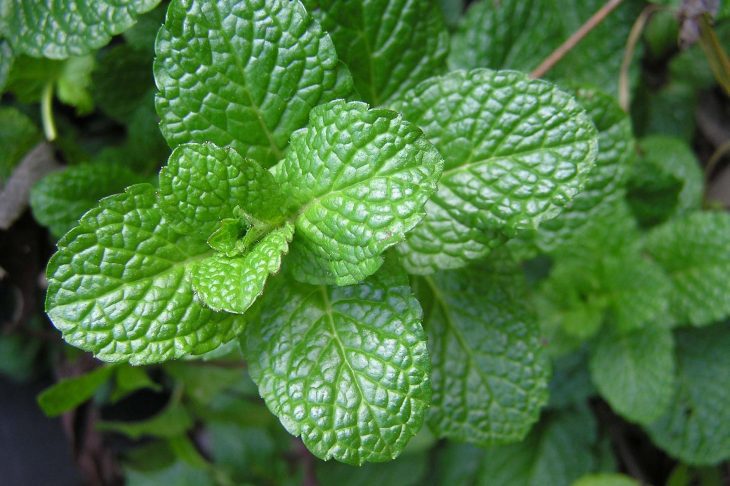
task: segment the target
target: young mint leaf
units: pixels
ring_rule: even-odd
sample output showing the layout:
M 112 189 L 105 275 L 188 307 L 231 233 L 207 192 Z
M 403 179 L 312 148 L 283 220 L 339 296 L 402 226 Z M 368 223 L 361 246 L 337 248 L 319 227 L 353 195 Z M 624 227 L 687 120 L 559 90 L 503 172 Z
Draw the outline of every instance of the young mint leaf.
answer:
M 189 413 L 182 404 L 176 402 L 171 404 L 156 415 L 151 418 L 141 421 L 132 422 L 128 421 L 100 421 L 95 424 L 98 431 L 114 431 L 125 435 L 133 439 L 138 439 L 142 437 L 153 437 L 174 438 L 184 433 L 193 426 L 193 419 Z
M 206 306 L 217 311 L 223 310 L 234 313 L 243 314 L 263 292 L 264 286 L 269 275 L 278 272 L 282 257 L 288 250 L 288 245 L 294 233 L 294 227 L 288 223 L 286 225 L 270 232 L 251 248 L 245 255 L 231 258 L 220 254 L 206 258 L 194 265 L 192 276 L 192 285 L 198 296 Z
M 306 124 L 308 114 L 315 105 L 348 96 L 352 88 L 350 75 L 339 62 L 331 39 L 298 1 L 272 0 L 235 1 L 173 0 L 168 10 L 166 21 L 157 38 L 154 72 L 159 91 L 156 108 L 162 119 L 161 130 L 172 147 L 189 142 L 212 142 L 220 146 L 230 145 L 245 157 L 251 157 L 267 168 L 280 161 L 292 133 Z
M 321 256 L 322 249 L 318 242 L 304 238 L 294 239 L 287 261 L 287 269 L 293 278 L 301 282 L 316 284 L 337 285 L 348 285 L 360 282 L 377 271 L 382 265 L 384 260 L 382 255 L 361 259 L 355 262 L 351 262 L 337 258 L 333 259 L 327 258 Z
M 14 55 L 12 49 L 7 41 L 0 39 L 0 94 L 3 92 L 14 60 Z
M 430 366 L 425 335 L 421 326 L 421 308 L 411 292 L 406 275 L 391 262 L 387 262 L 378 273 L 359 285 L 344 287 L 309 286 L 281 279 L 265 295 L 260 318 L 250 324 L 244 342 L 244 353 L 249 359 L 250 372 L 268 406 L 290 433 L 301 436 L 304 443 L 317 457 L 359 465 L 369 461 L 380 462 L 394 459 L 421 427 L 431 396 L 429 377 Z
M 372 105 L 382 105 L 395 98 L 428 77 L 444 72 L 448 45 L 448 35 L 442 16 L 434 2 L 427 0 L 304 0 L 304 5 L 320 22 L 322 26 L 331 36 L 340 58 L 348 65 L 356 88 L 363 100 Z
M 122 32 L 133 25 L 139 15 L 155 7 L 160 0 L 144 0 L 132 2 L 120 2 L 108 0 L 66 0 L 59 2 L 48 0 L 8 0 L 1 11 L 0 29 L 5 35 L 17 53 L 38 57 L 61 59 L 86 54 L 108 43 L 113 36 Z
M 477 474 L 476 484 L 486 486 L 564 486 L 594 469 L 595 460 L 591 451 L 596 439 L 596 423 L 586 407 L 546 413 L 540 422 L 525 440 L 519 443 L 500 447 L 493 447 L 484 452 Z
M 526 75 L 510 71 L 498 72 L 479 69 L 467 72 L 459 71 L 424 81 L 395 105 L 406 119 L 422 127 L 428 138 L 445 157 L 445 166 L 439 189 L 431 201 L 443 209 L 435 216 L 442 220 L 445 214 L 473 231 L 489 232 L 497 230 L 512 237 L 522 230 L 536 228 L 539 223 L 556 216 L 582 188 L 594 163 L 597 147 L 595 127 L 582 108 L 570 96 L 544 81 L 529 79 Z M 445 245 L 432 244 L 424 248 L 415 247 L 416 241 L 428 239 L 430 231 L 417 227 L 400 250 L 404 255 L 413 252 L 425 254 L 419 260 L 430 259 L 434 263 L 423 268 L 408 268 L 410 272 L 425 273 L 440 261 L 453 261 L 453 256 L 445 259 L 433 250 Z M 467 235 L 460 240 L 470 247 L 470 253 L 482 246 Z M 431 229 L 430 213 L 421 227 Z M 469 261 L 469 255 L 461 255 L 462 266 Z M 477 256 L 483 256 L 489 249 L 476 251 Z
M 429 414 L 429 425 L 437 436 L 483 445 L 521 441 L 538 418 L 540 409 L 547 401 L 548 364 L 544 358 L 539 340 L 539 330 L 533 317 L 525 310 L 526 292 L 517 266 L 510 265 L 503 268 L 479 267 L 466 270 L 438 273 L 418 280 L 418 286 L 431 294 L 431 307 L 426 309 L 426 323 L 432 355 L 432 375 L 433 401 Z
M 34 218 L 41 224 L 49 228 L 52 235 L 58 238 L 77 224 L 80 217 L 88 210 L 94 207 L 101 198 L 123 191 L 128 186 L 142 182 L 144 178 L 132 172 L 124 166 L 117 164 L 96 163 L 72 166 L 63 171 L 52 173 L 41 180 L 31 189 L 30 202 Z
M 116 402 L 132 393 L 142 389 L 148 389 L 160 392 L 162 391 L 162 386 L 151 379 L 146 372 L 144 368 L 125 365 L 116 368 L 114 389 L 110 397 L 112 403 Z
M 653 327 L 623 334 L 607 330 L 599 336 L 590 360 L 590 370 L 593 381 L 601 394 L 616 412 L 631 421 L 647 425 L 661 416 L 668 408 L 674 392 L 674 376 L 675 372 L 674 345 L 671 331 Z
M 95 64 L 94 57 L 90 55 L 79 57 L 72 57 L 64 62 L 62 71 L 57 83 L 57 94 L 60 101 L 76 108 L 79 115 L 87 114 L 93 110 L 93 102 L 92 97 L 89 91 L 91 83 L 91 75 Z
M 646 249 L 671 278 L 672 286 L 669 299 L 672 313 L 680 324 L 689 323 L 696 326 L 709 325 L 730 315 L 729 282 L 727 277 L 730 272 L 730 215 L 724 212 L 698 212 L 672 220 L 652 230 L 646 237 Z
M 156 203 L 156 193 L 153 185 L 139 184 L 128 188 L 124 193 L 106 198 L 82 217 L 78 225 L 58 241 L 58 251 L 49 262 L 47 272 L 49 286 L 46 301 L 46 311 L 56 327 L 63 332 L 65 341 L 92 353 L 106 361 L 128 361 L 132 364 L 146 364 L 207 352 L 232 339 L 242 330 L 244 322 L 240 317 L 226 314 L 217 314 L 200 306 L 194 299 L 191 283 L 191 265 L 211 253 L 204 240 L 175 233 Z
M 37 400 L 39 405 L 47 417 L 55 417 L 76 407 L 93 397 L 97 390 L 108 381 L 114 369 L 114 366 L 102 366 L 90 372 L 80 376 L 64 379 L 49 387 L 39 394 Z
M 259 221 L 270 221 L 282 215 L 284 200 L 271 174 L 259 166 L 255 161 L 241 157 L 236 151 L 230 148 L 221 148 L 207 142 L 206 144 L 184 144 L 175 148 L 159 176 L 160 193 L 159 204 L 168 221 L 177 231 L 187 234 L 194 233 L 206 238 L 211 235 L 221 220 L 238 216 L 237 207 L 249 217 Z
M 715 464 L 730 458 L 730 410 L 727 406 L 730 389 L 730 352 L 730 327 L 725 323 L 708 328 L 682 331 L 676 335 L 676 355 L 678 372 L 676 393 L 667 412 L 647 429 L 653 441 L 671 455 L 688 464 L 699 465 Z
M 535 237 L 535 244 L 544 252 L 551 252 L 562 246 L 570 246 L 576 231 L 590 221 L 603 216 L 613 202 L 623 197 L 624 193 L 623 187 L 635 150 L 630 119 L 614 98 L 598 90 L 590 88 L 578 88 L 575 92 L 577 100 L 586 110 L 598 130 L 598 150 L 595 167 L 590 173 L 585 187 L 573 200 L 566 209 L 555 218 L 541 223 Z
M 292 256 L 314 253 L 322 261 L 322 270 L 331 270 L 329 263 L 338 260 L 356 268 L 332 274 L 324 281 L 333 281 L 340 285 L 354 283 L 362 279 L 362 275 L 377 269 L 377 259 L 385 249 L 403 240 L 405 234 L 423 218 L 423 206 L 435 190 L 443 165 L 441 156 L 416 126 L 401 119 L 398 114 L 390 110 L 368 109 L 364 103 L 339 100 L 312 109 L 309 126 L 294 133 L 286 157 L 275 169 L 275 178 L 289 198 L 296 217 L 297 236 L 294 241 Z M 321 283 L 320 275 L 311 274 L 304 280 L 310 283 Z M 294 252 L 298 244 L 306 248 Z
M 41 136 L 37 128 L 31 119 L 16 109 L 9 107 L 0 107 L 0 147 L 3 147 L 0 151 L 0 188 L 2 188 L 18 163 L 40 140 Z

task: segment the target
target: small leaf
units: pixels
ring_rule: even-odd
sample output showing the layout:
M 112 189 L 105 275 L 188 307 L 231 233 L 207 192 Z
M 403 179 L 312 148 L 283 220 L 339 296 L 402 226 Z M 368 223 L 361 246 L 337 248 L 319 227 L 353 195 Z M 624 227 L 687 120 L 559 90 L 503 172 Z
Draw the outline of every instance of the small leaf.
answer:
M 114 431 L 125 435 L 133 439 L 138 439 L 142 437 L 153 437 L 172 438 L 182 434 L 193 426 L 193 420 L 188 411 L 179 403 L 173 403 L 153 417 L 146 420 L 133 422 L 113 421 L 100 421 L 96 423 L 96 428 L 101 431 Z
M 514 236 L 523 230 L 536 228 L 539 223 L 556 216 L 584 186 L 595 159 L 597 147 L 595 127 L 582 108 L 570 96 L 544 81 L 528 79 L 526 75 L 510 71 L 498 72 L 481 69 L 467 72 L 459 71 L 425 81 L 405 95 L 394 107 L 404 114 L 404 118 L 422 127 L 427 137 L 445 157 L 445 165 L 438 192 L 432 199 L 425 222 L 414 230 L 399 251 L 404 254 L 422 253 L 421 261 L 435 261 L 426 268 L 407 268 L 412 272 L 422 273 L 444 261 L 455 267 L 454 256 L 443 257 L 433 249 L 448 246 L 448 232 L 445 244 L 415 245 L 420 241 L 430 240 L 434 228 L 450 229 L 445 223 L 446 217 L 469 229 L 468 237 L 462 237 L 459 242 L 469 248 L 460 258 L 462 267 L 473 257 L 483 257 L 495 243 L 483 243 L 484 237 L 472 236 L 478 231 L 490 236 L 496 231 L 508 236 Z
M 639 482 L 631 477 L 615 473 L 598 473 L 583 476 L 571 484 L 574 486 L 640 486 Z
M 715 464 L 730 458 L 730 410 L 727 406 L 730 396 L 730 352 L 730 327 L 726 323 L 707 328 L 681 331 L 676 335 L 677 390 L 667 412 L 647 428 L 653 442 L 673 456 L 688 464 L 699 465 Z
M 262 293 L 268 276 L 279 271 L 282 257 L 288 250 L 288 245 L 294 233 L 294 227 L 288 223 L 286 225 L 270 232 L 244 255 L 232 258 L 222 255 L 211 256 L 195 264 L 192 275 L 193 288 L 202 302 L 208 307 L 217 311 L 223 310 L 229 312 L 243 314 Z
M 441 15 L 436 5 L 429 0 L 394 0 L 384 1 L 362 0 L 305 0 L 303 3 L 329 33 L 340 57 L 350 67 L 355 87 L 364 101 L 372 105 L 382 105 L 395 98 L 428 77 L 442 73 L 445 69 L 445 62 L 448 49 L 448 34 Z
M 306 124 L 308 114 L 313 107 L 331 100 L 348 96 L 352 88 L 351 77 L 339 62 L 331 39 L 298 1 L 272 0 L 234 1 L 174 0 L 169 7 L 166 21 L 157 38 L 154 68 L 155 79 L 160 91 L 157 98 L 157 109 L 162 119 L 161 129 L 170 146 L 191 142 L 212 142 L 220 146 L 230 146 L 244 156 L 252 158 L 265 167 L 270 167 L 280 160 L 292 133 Z
M 396 458 L 410 439 L 421 427 L 430 400 L 429 363 L 425 335 L 421 326 L 421 309 L 411 292 L 406 275 L 389 261 L 377 274 L 359 285 L 347 287 L 314 287 L 280 279 L 266 294 L 260 318 L 249 326 L 244 345 L 244 354 L 249 357 L 250 372 L 268 406 L 290 433 L 301 437 L 305 445 L 318 457 L 359 465 L 369 461 L 380 462 Z
M 504 268 L 478 267 L 467 270 L 438 273 L 418 281 L 431 296 L 426 322 L 432 354 L 433 401 L 429 414 L 429 425 L 437 436 L 484 445 L 516 442 L 523 438 L 538 418 L 540 409 L 547 401 L 548 362 L 544 359 L 534 318 L 524 308 L 526 294 L 516 266 L 506 264 Z
M 52 417 L 60 415 L 80 405 L 88 400 L 95 394 L 98 389 L 108 381 L 114 368 L 113 366 L 102 366 L 86 374 L 72 378 L 63 379 L 57 383 L 41 392 L 38 397 L 38 404 L 47 416 Z
M 207 352 L 232 339 L 242 330 L 244 323 L 239 317 L 225 314 L 216 314 L 198 304 L 194 299 L 191 283 L 191 265 L 211 253 L 204 240 L 175 233 L 156 204 L 155 190 L 150 184 L 139 184 L 128 188 L 125 192 L 102 200 L 97 207 L 86 213 L 77 226 L 57 242 L 59 250 L 50 260 L 47 271 L 49 285 L 46 301 L 46 309 L 55 326 L 63 332 L 64 339 L 71 344 L 91 352 L 104 361 L 128 361 L 132 364 L 148 364 Z
M 142 182 L 144 178 L 132 172 L 120 164 L 106 164 L 98 163 L 72 166 L 63 171 L 51 173 L 40 181 L 31 189 L 30 202 L 34 218 L 41 224 L 48 227 L 52 235 L 58 238 L 77 224 L 80 217 L 87 211 L 95 206 L 101 198 L 123 191 L 127 186 Z
M 696 326 L 709 325 L 730 315 L 730 285 L 727 277 L 730 272 L 730 215 L 723 212 L 698 212 L 672 220 L 652 230 L 648 235 L 646 241 L 646 249 L 669 275 L 672 283 L 669 300 L 672 313 L 680 324 L 689 323 Z
M 93 109 L 93 101 L 89 90 L 91 86 L 91 75 L 95 64 L 94 57 L 90 55 L 80 57 L 73 57 L 64 62 L 63 69 L 57 83 L 57 92 L 59 100 L 64 103 L 75 107 L 77 114 L 82 115 L 90 113 Z
M 590 360 L 591 376 L 599 391 L 617 413 L 634 422 L 648 424 L 663 414 L 669 406 L 674 390 L 674 375 L 675 371 L 674 344 L 670 330 L 664 329 L 648 328 L 625 334 L 608 331 L 603 333 L 597 341 Z
M 40 140 L 40 134 L 32 120 L 15 108 L 7 107 L 0 107 L 0 147 L 3 147 L 0 151 L 0 188 L 2 188 L 17 164 Z
M 110 397 L 111 402 L 116 402 L 130 394 L 142 389 L 150 389 L 156 391 L 161 391 L 162 387 L 157 383 L 150 379 L 150 378 L 143 368 L 128 366 L 119 366 L 116 368 L 115 381 L 115 387 Z
M 107 0 L 66 0 L 61 3 L 49 0 L 8 0 L 0 20 L 0 31 L 4 33 L 16 52 L 36 57 L 59 59 L 83 55 L 108 43 L 113 36 L 122 32 L 133 25 L 139 15 L 155 7 L 160 0 L 144 0 L 133 2 L 119 2 Z
M 379 109 L 367 110 L 367 105 L 357 102 L 334 101 L 311 110 L 309 127 L 293 134 L 290 148 L 284 160 L 275 169 L 275 178 L 289 198 L 296 216 L 297 235 L 293 244 L 292 258 L 296 258 L 298 244 L 325 261 L 342 261 L 359 269 L 366 263 L 370 272 L 378 269 L 372 262 L 387 248 L 403 240 L 405 234 L 423 218 L 423 206 L 435 190 L 442 166 L 442 158 L 417 127 L 405 121 L 395 112 Z M 326 280 L 342 285 L 360 281 L 363 273 L 345 272 L 336 273 Z M 304 280 L 310 283 L 322 282 L 315 274 Z
M 207 142 L 206 144 L 185 144 L 174 148 L 166 166 L 160 171 L 159 181 L 160 189 L 160 206 L 170 224 L 179 232 L 197 234 L 207 239 L 218 225 L 219 221 L 237 216 L 236 210 L 237 206 L 248 215 L 258 220 L 269 221 L 282 215 L 283 199 L 271 174 L 260 167 L 255 161 L 243 158 L 231 148 L 221 148 Z

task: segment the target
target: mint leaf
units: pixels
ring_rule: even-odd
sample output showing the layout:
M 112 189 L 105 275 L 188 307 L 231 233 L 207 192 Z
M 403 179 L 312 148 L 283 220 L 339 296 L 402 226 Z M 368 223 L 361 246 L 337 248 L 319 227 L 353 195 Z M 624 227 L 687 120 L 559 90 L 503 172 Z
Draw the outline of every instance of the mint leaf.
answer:
M 123 193 L 105 199 L 83 216 L 78 225 L 58 241 L 58 251 L 49 262 L 47 272 L 49 286 L 46 301 L 46 311 L 67 342 L 92 353 L 106 361 L 128 361 L 132 364 L 147 364 L 207 352 L 234 338 L 243 328 L 244 322 L 237 316 L 213 313 L 195 302 L 191 285 L 191 265 L 211 252 L 204 241 L 174 232 L 156 204 L 155 189 L 146 183 L 130 187 Z
M 139 15 L 155 7 L 160 0 L 144 0 L 136 2 L 118 2 L 107 0 L 66 0 L 60 3 L 49 0 L 9 0 L 3 9 L 0 21 L 0 29 L 10 42 L 17 53 L 38 57 L 61 59 L 85 54 L 108 43 L 113 36 L 122 32 L 133 25 Z
M 587 182 L 583 190 L 577 194 L 568 207 L 555 218 L 541 223 L 535 237 L 536 244 L 544 252 L 551 252 L 561 247 L 570 247 L 577 230 L 593 220 L 602 218 L 614 202 L 623 197 L 624 193 L 623 187 L 635 150 L 630 119 L 614 98 L 598 90 L 590 88 L 578 88 L 575 92 L 577 101 L 584 107 L 598 129 L 598 150 L 595 166 L 588 176 Z
M 520 443 L 499 447 L 493 447 L 484 452 L 477 474 L 477 484 L 495 486 L 510 486 L 514 485 L 535 486 L 563 486 L 593 470 L 595 462 L 591 450 L 596 440 L 596 425 L 589 411 L 584 407 L 556 412 L 547 413 L 526 439 Z
M 142 177 L 132 172 L 124 166 L 117 164 L 106 164 L 98 163 L 72 166 L 63 171 L 50 174 L 37 183 L 32 189 L 30 195 L 30 202 L 34 218 L 41 224 L 48 227 L 52 235 L 58 238 L 77 224 L 80 217 L 88 210 L 94 207 L 101 198 L 123 191 L 126 187 L 143 181 Z
M 290 433 L 301 436 L 304 443 L 317 457 L 359 465 L 367 461 L 378 462 L 394 459 L 421 427 L 430 400 L 429 363 L 425 335 L 420 323 L 421 309 L 411 292 L 406 275 L 390 262 L 364 283 L 348 287 L 315 287 L 279 279 L 265 295 L 260 317 L 248 326 L 244 343 L 244 354 L 249 357 L 250 372 L 268 406 Z
M 294 233 L 293 225 L 288 224 L 267 234 L 243 256 L 231 258 L 219 254 L 200 261 L 194 267 L 192 277 L 193 288 L 198 296 L 207 307 L 217 311 L 224 310 L 228 312 L 243 314 L 263 292 L 264 286 L 269 275 L 278 272 L 283 254 L 287 252 L 289 243 Z
M 268 221 L 281 215 L 283 199 L 271 174 L 252 160 L 242 158 L 235 150 L 208 144 L 182 144 L 174 149 L 166 165 L 160 172 L 160 206 L 168 220 L 176 230 L 182 233 L 195 233 L 206 239 L 218 225 L 219 220 L 237 216 L 236 208 L 242 210 L 247 216 L 256 220 Z
M 548 365 L 543 356 L 537 324 L 524 307 L 526 292 L 519 276 L 519 268 L 513 265 L 502 268 L 479 267 L 466 270 L 438 273 L 417 281 L 420 288 L 431 294 L 426 323 L 432 355 L 433 402 L 429 414 L 429 424 L 437 436 L 484 445 L 520 441 L 538 418 L 540 409 L 547 401 Z
M 292 132 L 305 125 L 310 110 L 315 106 L 333 99 L 347 97 L 351 91 L 351 78 L 339 62 L 330 38 L 299 2 L 279 0 L 241 2 L 230 0 L 211 2 L 200 0 L 174 0 L 169 7 L 166 21 L 157 38 L 154 68 L 155 79 L 160 91 L 157 98 L 157 109 L 162 119 L 161 130 L 171 147 L 188 142 L 212 142 L 220 146 L 230 145 L 245 157 L 251 157 L 267 168 L 281 159 Z
M 274 175 L 282 190 L 289 198 L 296 220 L 297 236 L 293 245 L 292 258 L 301 251 L 313 253 L 326 262 L 323 268 L 331 271 L 327 262 L 338 260 L 355 267 L 356 271 L 346 268 L 333 274 L 325 281 L 333 280 L 339 285 L 355 283 L 379 267 L 376 260 L 385 249 L 403 240 L 405 234 L 423 218 L 423 206 L 435 190 L 442 167 L 442 158 L 416 126 L 401 119 L 398 114 L 390 110 L 368 109 L 365 103 L 334 101 L 311 110 L 309 127 L 294 133 L 285 159 L 275 168 Z M 309 284 L 322 282 L 316 274 L 305 279 Z M 307 248 L 294 251 L 298 245 Z
M 442 220 L 444 213 L 473 231 L 498 231 L 511 237 L 526 229 L 534 229 L 540 222 L 553 217 L 576 195 L 586 182 L 596 155 L 596 132 L 593 124 L 573 98 L 544 81 L 528 79 L 526 75 L 510 71 L 498 72 L 479 69 L 467 72 L 459 71 L 425 81 L 408 93 L 394 106 L 404 114 L 404 118 L 422 127 L 428 138 L 444 156 L 445 164 L 439 190 L 431 201 L 443 209 L 436 216 Z M 435 262 L 425 268 L 408 268 L 413 272 L 424 273 L 442 258 L 430 247 L 422 249 L 412 244 L 416 239 L 428 239 L 417 227 L 400 251 L 404 253 L 418 252 Z M 467 236 L 461 239 L 472 247 L 482 246 Z M 462 255 L 462 266 L 468 261 L 469 255 Z M 434 226 L 427 215 L 425 227 Z M 474 253 L 482 257 L 488 250 L 481 250 Z
M 332 259 L 321 256 L 322 248 L 317 242 L 309 239 L 300 238 L 294 240 L 287 261 L 287 270 L 294 279 L 304 283 L 334 285 L 349 285 L 360 282 L 377 271 L 383 263 L 384 259 L 382 255 L 361 259 L 355 262 L 351 262 L 336 258 Z
M 698 212 L 672 220 L 652 230 L 646 237 L 646 249 L 669 275 L 672 283 L 669 300 L 672 313 L 679 324 L 688 323 L 697 326 L 702 326 L 714 323 L 730 315 L 730 301 L 727 297 L 730 291 L 727 276 L 730 271 L 730 215 L 723 212 Z
M 142 437 L 155 437 L 172 438 L 183 434 L 193 426 L 193 419 L 182 404 L 176 402 L 171 404 L 156 415 L 148 419 L 141 421 L 100 421 L 95 424 L 98 431 L 114 431 L 125 435 L 133 439 L 138 439 Z
M 655 328 L 648 328 L 625 334 L 608 331 L 603 333 L 597 341 L 590 360 L 590 368 L 593 381 L 601 394 L 616 412 L 634 422 L 648 424 L 662 415 L 667 409 L 673 396 L 675 367 L 674 354 L 674 344 L 670 330 Z
M 37 399 L 39 405 L 47 417 L 55 417 L 80 405 L 93 397 L 97 390 L 108 381 L 115 368 L 112 366 L 102 366 L 90 372 L 80 376 L 64 379 L 49 387 L 39 394 Z
M 64 62 L 62 71 L 57 83 L 57 93 L 59 100 L 66 104 L 76 107 L 77 113 L 81 115 L 90 113 L 93 109 L 93 102 L 92 97 L 89 91 L 91 83 L 91 75 L 95 64 L 94 57 L 90 55 L 80 57 L 74 57 L 70 58 Z
M 322 26 L 331 36 L 340 58 L 348 65 L 356 88 L 363 100 L 372 105 L 382 105 L 395 98 L 426 78 L 443 73 L 448 49 L 448 34 L 438 7 L 429 0 L 392 0 L 388 1 L 358 0 L 305 0 L 304 4 L 313 15 L 318 18 Z
M 730 329 L 726 323 L 703 329 L 680 331 L 676 336 L 677 380 L 677 390 L 667 412 L 647 429 L 653 441 L 671 455 L 688 464 L 705 465 L 714 464 L 730 458 L 730 410 L 727 406 L 730 383 L 730 355 L 727 351 L 730 347 Z
M 21 112 L 14 108 L 8 107 L 0 107 L 0 147 L 3 147 L 0 151 L 0 189 L 5 183 L 12 173 L 19 161 L 40 141 L 41 137 L 39 132 L 33 121 Z

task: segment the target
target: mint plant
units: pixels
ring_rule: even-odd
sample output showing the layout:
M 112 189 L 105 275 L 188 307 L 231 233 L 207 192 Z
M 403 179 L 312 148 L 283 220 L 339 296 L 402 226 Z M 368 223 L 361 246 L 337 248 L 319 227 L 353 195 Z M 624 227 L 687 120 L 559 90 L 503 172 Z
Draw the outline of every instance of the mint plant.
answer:
M 165 408 L 143 422 L 101 420 L 98 429 L 151 440 L 124 457 L 129 482 L 195 478 L 200 484 L 279 483 L 293 479 L 285 461 L 292 434 L 317 458 L 361 467 L 318 463 L 299 472 L 332 484 L 381 477 L 418 482 L 430 466 L 438 484 L 636 484 L 615 472 L 613 423 L 627 424 L 689 471 L 730 459 L 730 415 L 723 405 L 728 375 L 730 215 L 707 203 L 701 166 L 680 129 L 656 130 L 656 114 L 625 111 L 626 88 L 642 102 L 642 71 L 624 59 L 624 45 L 642 5 L 629 2 L 608 17 L 540 79 L 529 73 L 604 2 L 475 1 L 462 16 L 461 2 L 337 0 L 176 0 L 123 6 L 78 0 L 60 8 L 35 0 L 0 7 L 0 82 L 11 101 L 1 112 L 0 140 L 12 146 L 1 158 L 0 175 L 7 178 L 39 137 L 26 105 L 38 103 L 45 133 L 69 167 L 44 177 L 30 192 L 33 215 L 58 241 L 47 266 L 45 311 L 66 342 L 105 363 L 89 373 L 62 381 L 39 396 L 39 405 L 54 416 L 91 399 L 109 405 L 141 393 L 167 393 Z M 108 128 L 100 135 L 80 134 L 80 115 Z M 196 423 L 208 435 L 196 442 Z M 647 56 L 662 50 L 655 38 Z

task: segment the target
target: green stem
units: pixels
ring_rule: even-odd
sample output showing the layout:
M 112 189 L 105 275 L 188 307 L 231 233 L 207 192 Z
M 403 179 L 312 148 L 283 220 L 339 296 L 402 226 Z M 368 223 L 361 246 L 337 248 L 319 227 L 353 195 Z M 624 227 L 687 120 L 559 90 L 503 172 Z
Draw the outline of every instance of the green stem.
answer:
M 41 117 L 45 136 L 48 141 L 54 141 L 57 135 L 56 128 L 54 123 L 52 110 L 53 88 L 53 82 L 48 82 L 45 86 L 43 91 L 41 103 Z

